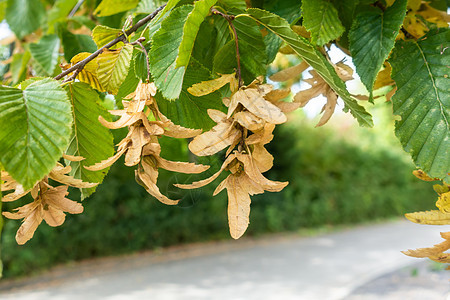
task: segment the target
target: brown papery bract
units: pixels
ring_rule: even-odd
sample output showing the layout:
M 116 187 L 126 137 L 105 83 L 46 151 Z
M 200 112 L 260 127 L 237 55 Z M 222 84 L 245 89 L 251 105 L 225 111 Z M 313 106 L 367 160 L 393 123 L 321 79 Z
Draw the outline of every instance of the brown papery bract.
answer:
M 100 122 L 105 126 L 112 129 L 128 127 L 128 134 L 118 145 L 117 153 L 113 156 L 105 160 L 94 165 L 85 167 L 87 169 L 93 171 L 97 171 L 108 167 L 118 160 L 120 156 L 125 155 L 125 166 L 138 166 L 135 172 L 137 182 L 143 186 L 147 192 L 156 198 L 164 204 L 173 205 L 177 204 L 179 200 L 172 200 L 162 194 L 157 186 L 158 168 L 162 168 L 170 171 L 186 173 L 199 173 L 209 168 L 209 166 L 197 165 L 193 163 L 168 161 L 160 156 L 161 148 L 157 138 L 163 135 L 178 138 L 191 138 L 201 133 L 201 130 L 186 128 L 175 124 L 168 118 L 159 111 L 157 104 L 153 97 L 156 93 L 156 86 L 152 83 L 140 83 L 135 92 L 127 96 L 126 99 L 132 99 L 123 101 L 124 109 L 110 111 L 110 113 L 120 117 L 116 122 L 109 122 L 99 117 Z M 152 117 L 151 122 L 147 117 L 151 115 Z
M 218 124 L 210 130 L 194 138 L 189 145 L 190 151 L 199 156 L 212 155 L 228 147 L 225 160 L 220 169 L 210 177 L 190 184 L 175 184 L 178 188 L 189 189 L 200 188 L 212 182 L 224 171 L 230 172 L 227 178 L 218 185 L 213 194 L 215 195 L 227 188 L 228 202 L 228 217 L 231 236 L 236 239 L 242 236 L 248 227 L 250 210 L 251 195 L 263 193 L 265 191 L 280 191 L 289 183 L 272 181 L 264 177 L 262 173 L 268 171 L 273 165 L 273 156 L 265 149 L 264 145 L 271 141 L 273 137 L 272 133 L 276 124 L 281 124 L 287 120 L 283 108 L 285 102 L 280 101 L 290 95 L 290 90 L 273 90 L 273 86 L 266 84 L 261 84 L 262 79 L 257 79 L 248 86 L 242 87 L 232 94 L 230 98 L 224 98 L 223 102 L 228 108 L 227 114 L 214 110 L 208 110 L 209 117 Z M 211 87 L 205 85 L 206 89 Z

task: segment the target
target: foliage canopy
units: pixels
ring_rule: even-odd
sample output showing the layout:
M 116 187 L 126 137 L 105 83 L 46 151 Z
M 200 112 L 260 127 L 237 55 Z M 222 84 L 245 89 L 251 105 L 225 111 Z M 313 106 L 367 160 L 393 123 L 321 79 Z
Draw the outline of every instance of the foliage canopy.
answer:
M 14 201 L 31 192 L 34 201 L 11 212 L 3 212 L 4 217 L 25 220 L 15 237 L 21 245 L 31 238 L 43 219 L 52 227 L 64 223 L 65 212 L 80 213 L 83 209 L 80 203 L 66 198 L 68 186 L 80 188 L 82 200 L 92 194 L 105 177 L 109 167 L 123 155 L 127 166 L 135 168 L 136 180 L 153 196 L 165 204 L 173 205 L 179 203 L 162 194 L 157 185 L 158 169 L 187 173 L 200 173 L 210 167 L 189 162 L 170 161 L 161 157 L 160 137 L 192 138 L 188 149 L 197 156 L 209 156 L 226 149 L 225 158 L 221 167 L 212 177 L 177 187 L 188 189 L 197 188 L 213 182 L 223 171 L 229 175 L 217 187 L 213 195 L 227 189 L 230 233 L 233 238 L 239 238 L 248 227 L 251 195 L 282 190 L 289 183 L 269 180 L 262 174 L 272 168 L 275 159 L 264 146 L 272 140 L 274 127 L 287 121 L 286 114 L 305 105 L 321 94 L 327 98 L 318 127 L 327 124 L 341 98 L 346 111 L 362 126 L 373 127 L 372 117 L 361 102 L 392 101 L 394 115 L 399 116 L 395 128 L 396 135 L 420 171 L 417 175 L 422 179 L 444 181 L 436 187 L 439 210 L 407 216 L 413 221 L 434 224 L 450 224 L 450 204 L 448 200 L 450 178 L 450 103 L 449 64 L 450 34 L 447 11 L 449 1 L 439 0 L 332 0 L 274 1 L 206 0 L 191 1 L 169 0 L 166 4 L 156 0 L 88 0 L 9 0 L 0 2 L 0 14 L 14 34 L 2 42 L 11 49 L 1 75 L 0 100 L 0 136 L 1 190 L 7 192 L 1 201 Z M 327 53 L 334 45 L 351 56 L 357 73 L 367 90 L 367 95 L 352 95 L 345 82 L 353 78 L 354 70 L 343 62 L 332 63 Z M 302 62 L 269 77 L 273 85 L 266 82 L 268 66 L 275 60 L 277 53 L 296 55 Z M 293 95 L 289 87 L 307 70 L 312 77 L 304 80 L 311 86 Z M 111 130 L 127 127 L 128 135 L 114 148 Z

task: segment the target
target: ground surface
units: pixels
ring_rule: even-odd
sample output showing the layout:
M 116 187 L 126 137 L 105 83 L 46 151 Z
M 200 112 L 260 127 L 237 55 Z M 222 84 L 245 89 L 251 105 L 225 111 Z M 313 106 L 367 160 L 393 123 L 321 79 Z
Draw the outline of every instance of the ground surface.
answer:
M 297 235 L 271 236 L 256 240 L 248 239 L 186 246 L 155 252 L 149 252 L 124 257 L 95 260 L 58 268 L 44 275 L 18 282 L 0 281 L 0 299 L 38 300 L 101 299 L 154 299 L 158 300 L 211 299 L 225 300 L 278 299 L 288 300 L 293 299 L 349 299 L 353 300 L 390 299 L 420 299 L 447 300 L 450 293 L 450 274 L 446 271 L 433 271 L 427 261 L 407 257 L 399 252 L 411 248 L 424 247 L 441 242 L 439 231 L 450 231 L 450 226 L 422 226 L 403 221 L 359 227 L 312 237 L 302 237 Z

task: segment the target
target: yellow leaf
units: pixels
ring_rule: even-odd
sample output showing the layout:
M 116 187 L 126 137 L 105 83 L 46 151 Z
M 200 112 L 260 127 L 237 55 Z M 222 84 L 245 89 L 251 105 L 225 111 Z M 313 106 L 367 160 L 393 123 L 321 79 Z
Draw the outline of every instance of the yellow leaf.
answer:
M 450 191 L 439 195 L 439 198 L 437 202 L 436 201 L 436 205 L 442 213 L 446 213 L 450 214 Z
M 374 84 L 373 90 L 376 90 L 380 88 L 394 84 L 394 82 L 391 77 L 391 72 L 392 70 L 390 64 L 387 62 L 385 62 L 384 65 L 384 69 L 377 74 L 376 80 Z
M 206 95 L 211 93 L 219 89 L 229 83 L 232 86 L 236 85 L 237 81 L 236 76 L 235 78 L 235 73 L 231 73 L 233 74 L 227 74 L 221 75 L 221 77 L 211 80 L 198 83 L 188 88 L 188 92 L 193 95 L 198 97 Z
M 409 213 L 405 214 L 405 217 L 409 220 L 415 223 L 421 224 L 436 225 L 450 225 L 450 213 L 444 213 L 438 210 L 433 210 L 429 211 L 425 211 L 421 212 Z
M 127 75 L 133 50 L 133 45 L 127 44 L 124 46 L 116 50 L 110 50 L 106 49 L 97 57 L 98 69 L 97 68 L 98 79 L 102 87 L 108 92 L 113 94 L 117 94 L 119 88 Z
M 100 83 L 97 76 L 98 62 L 96 57 L 94 59 L 87 63 L 83 69 L 79 72 L 76 78 L 85 83 L 89 84 L 93 88 L 101 92 L 105 92 L 106 91 Z M 91 53 L 86 52 L 82 52 L 74 56 L 71 60 L 71 64 L 72 66 L 79 62 L 88 57 Z
M 423 180 L 424 181 L 433 181 L 440 180 L 437 178 L 432 178 L 428 176 L 425 172 L 419 169 L 420 170 L 415 170 L 412 172 L 414 176 L 415 176 L 419 179 Z

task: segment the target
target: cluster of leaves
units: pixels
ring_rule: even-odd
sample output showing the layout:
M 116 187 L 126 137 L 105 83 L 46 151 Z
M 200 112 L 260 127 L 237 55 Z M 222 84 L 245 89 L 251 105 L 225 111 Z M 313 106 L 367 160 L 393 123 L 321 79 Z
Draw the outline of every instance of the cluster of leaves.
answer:
M 227 169 L 232 173 L 218 188 L 228 188 L 230 228 L 233 237 L 240 237 L 247 227 L 250 202 L 249 196 L 266 190 L 279 191 L 285 183 L 273 183 L 260 174 L 271 168 L 273 158 L 262 146 L 270 141 L 272 126 L 286 121 L 284 113 L 302 106 L 321 93 L 328 99 L 319 125 L 323 125 L 331 118 L 340 96 L 345 108 L 362 126 L 373 126 L 372 117 L 358 101 L 375 101 L 374 91 L 392 101 L 395 114 L 401 118 L 396 124 L 396 135 L 417 166 L 431 177 L 450 183 L 450 137 L 450 99 L 448 74 L 450 33 L 448 28 L 447 2 L 442 0 L 369 0 L 331 1 L 325 0 L 279 1 L 209 0 L 187 1 L 171 0 L 157 9 L 158 1 L 144 0 L 115 0 L 89 1 L 63 0 L 10 0 L 1 2 L 0 13 L 16 36 L 5 41 L 11 45 L 11 57 L 6 61 L 9 71 L 3 74 L 0 92 L 0 160 L 7 182 L 17 193 L 31 191 L 35 199 L 32 206 L 19 208 L 17 216 L 26 217 L 33 213 L 53 224 L 61 224 L 47 217 L 48 204 L 37 210 L 38 203 L 63 203 L 64 193 L 48 184 L 47 179 L 56 166 L 68 171 L 71 179 L 91 183 L 101 183 L 109 166 L 124 153 L 127 166 L 138 165 L 137 179 L 156 199 L 169 204 L 176 204 L 160 193 L 156 185 L 159 168 L 197 173 L 207 168 L 187 163 L 169 162 L 160 157 L 159 138 L 162 134 L 184 139 L 206 131 L 191 142 L 190 150 L 197 155 L 211 155 L 229 146 L 226 159 L 220 171 Z M 275 75 L 272 79 L 284 82 L 311 67 L 310 88 L 295 95 L 292 102 L 283 101 L 290 93 L 289 89 L 272 91 L 270 86 L 254 80 L 263 74 L 278 52 L 296 55 L 303 61 L 300 65 Z M 330 63 L 327 52 L 333 44 L 352 56 L 356 71 L 368 92 L 368 97 L 350 94 L 345 83 L 354 73 L 347 65 Z M 110 129 L 128 127 L 129 134 L 119 145 L 115 156 Z M 83 199 L 93 193 L 95 186 L 80 185 Z M 104 108 L 113 109 L 110 113 L 121 117 L 115 122 L 109 122 Z M 61 211 L 76 212 L 80 210 L 61 207 Z M 61 200 L 49 200 L 49 193 Z M 130 93 L 132 100 L 121 102 Z

